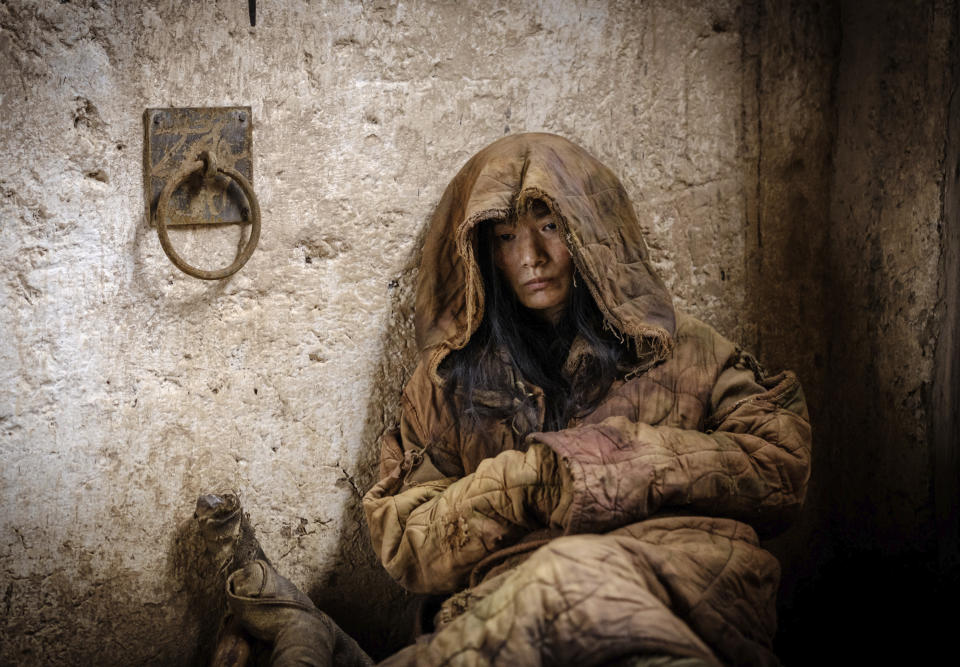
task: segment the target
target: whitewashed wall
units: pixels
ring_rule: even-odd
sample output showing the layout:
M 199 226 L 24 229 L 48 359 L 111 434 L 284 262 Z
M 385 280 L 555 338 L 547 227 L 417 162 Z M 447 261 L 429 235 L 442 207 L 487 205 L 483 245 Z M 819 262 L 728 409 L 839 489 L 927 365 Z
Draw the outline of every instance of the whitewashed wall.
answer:
M 411 309 L 420 234 L 446 183 L 469 156 L 506 132 L 551 131 L 580 142 L 619 174 L 637 204 L 657 264 L 680 304 L 735 338 L 744 336 L 744 224 L 755 155 L 749 126 L 756 83 L 744 63 L 739 2 L 357 2 L 261 1 L 257 28 L 249 27 L 245 2 L 69 2 L 14 0 L 0 4 L 0 601 L 0 664 L 184 664 L 202 655 L 205 606 L 192 593 L 192 511 L 197 494 L 221 488 L 239 491 L 268 555 L 293 581 L 329 604 L 348 627 L 377 635 L 396 596 L 372 561 L 357 498 L 373 482 L 377 436 L 393 419 L 398 392 L 413 363 Z M 168 261 L 142 211 L 142 113 L 146 107 L 251 105 L 254 125 L 254 185 L 264 213 L 260 246 L 244 270 L 228 280 L 210 283 L 184 276 Z M 240 229 L 174 231 L 174 241 L 194 263 L 215 266 L 230 262 Z

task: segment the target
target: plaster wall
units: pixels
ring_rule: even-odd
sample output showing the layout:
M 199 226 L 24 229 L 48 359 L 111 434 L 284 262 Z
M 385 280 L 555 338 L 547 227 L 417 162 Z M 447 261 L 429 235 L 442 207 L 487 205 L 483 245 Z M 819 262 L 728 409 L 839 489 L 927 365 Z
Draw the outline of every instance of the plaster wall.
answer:
M 240 492 L 265 550 L 282 572 L 306 590 L 376 653 L 391 643 L 383 630 L 406 602 L 371 557 L 358 499 L 374 479 L 377 436 L 392 422 L 401 385 L 413 366 L 411 310 L 420 235 L 444 186 L 470 154 L 505 133 L 540 130 L 560 133 L 582 144 L 620 175 L 637 206 L 656 263 L 681 307 L 705 318 L 730 338 L 758 342 L 747 308 L 747 224 L 756 171 L 756 69 L 746 65 L 746 34 L 757 13 L 738 2 L 424 2 L 315 2 L 292 0 L 260 3 L 258 26 L 251 29 L 241 0 L 198 3 L 11 0 L 0 5 L 0 460 L 0 664 L 185 664 L 200 660 L 213 622 L 196 562 L 197 534 L 190 519 L 197 494 L 223 488 Z M 254 125 L 254 184 L 264 216 L 261 244 L 246 268 L 228 280 L 208 284 L 188 277 L 169 264 L 144 216 L 141 169 L 142 113 L 146 107 L 251 105 Z M 240 229 L 176 231 L 173 242 L 196 264 L 224 265 L 236 250 Z
M 846 333 L 831 340 L 829 359 L 835 380 L 831 384 L 831 425 L 836 439 L 823 458 L 827 476 L 848 482 L 833 487 L 844 551 L 868 544 L 901 552 L 932 550 L 929 447 L 929 391 L 940 319 L 937 312 L 947 121 L 947 113 L 952 92 L 950 47 L 954 16 L 931 3 L 882 2 L 866 5 L 843 3 L 844 36 L 838 86 L 845 94 L 838 108 L 838 128 L 832 197 L 830 242 L 831 301 L 828 312 L 834 327 Z
M 951 61 L 951 89 L 948 112 L 943 169 L 944 177 L 941 231 L 942 245 L 940 268 L 938 315 L 940 322 L 934 361 L 931 408 L 933 414 L 931 436 L 934 502 L 937 531 L 937 553 L 939 569 L 956 573 L 960 567 L 960 481 L 960 356 L 960 229 L 960 93 L 960 6 L 954 13 L 953 45 Z
M 781 616 L 790 617 L 795 585 L 809 576 L 811 537 L 829 518 L 830 502 L 821 502 L 822 469 L 817 459 L 831 436 L 823 427 L 826 387 L 830 378 L 825 354 L 833 332 L 824 305 L 830 300 L 826 261 L 830 227 L 830 197 L 837 94 L 835 84 L 842 25 L 835 1 L 806 0 L 798 2 L 770 1 L 756 3 L 747 25 L 745 66 L 755 71 L 755 110 L 750 117 L 752 130 L 747 133 L 755 159 L 748 163 L 754 169 L 744 230 L 746 246 L 746 310 L 753 333 L 750 343 L 770 370 L 793 369 L 803 383 L 814 433 L 813 471 L 808 489 L 806 509 L 793 529 L 767 544 L 783 565 L 780 598 Z
M 956 566 L 958 477 L 956 432 L 960 403 L 957 380 L 957 175 L 958 5 L 954 2 L 836 2 L 838 41 L 833 66 L 833 136 L 829 162 L 827 230 L 817 263 L 822 304 L 812 314 L 827 335 L 811 333 L 822 361 L 815 428 L 814 472 L 804 519 L 790 537 L 796 555 L 789 568 L 796 590 L 785 595 L 783 651 L 801 665 L 821 660 L 823 646 L 840 646 L 834 661 L 924 661 L 949 641 L 950 620 L 939 611 L 955 599 L 960 575 Z

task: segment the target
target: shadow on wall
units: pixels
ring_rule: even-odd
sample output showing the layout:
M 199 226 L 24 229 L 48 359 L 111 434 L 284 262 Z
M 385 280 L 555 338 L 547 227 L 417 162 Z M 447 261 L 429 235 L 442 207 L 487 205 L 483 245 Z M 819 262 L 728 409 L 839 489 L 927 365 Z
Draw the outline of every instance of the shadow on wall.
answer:
M 363 447 L 353 465 L 355 475 L 341 482 L 352 486 L 351 500 L 344 508 L 338 523 L 341 527 L 337 562 L 329 579 L 312 586 L 308 593 L 318 607 L 330 615 L 376 660 L 381 660 L 412 641 L 415 617 L 421 598 L 408 593 L 392 580 L 373 551 L 362 505 L 362 496 L 379 479 L 379 440 L 382 434 L 396 426 L 400 401 L 400 393 L 418 362 L 414 330 L 414 308 L 417 271 L 429 220 L 423 222 L 412 251 L 399 276 L 390 282 L 391 295 L 389 312 L 380 359 L 374 376 L 362 434 Z
M 166 579 L 173 589 L 181 588 L 186 602 L 182 626 L 194 628 L 198 639 L 188 664 L 209 665 L 221 619 L 226 610 L 225 573 L 210 578 L 209 573 L 216 571 L 216 567 L 207 554 L 205 544 L 196 521 L 192 517 L 181 522 L 177 525 L 167 557 Z
M 920 554 L 892 556 L 882 551 L 862 551 L 834 559 L 822 567 L 815 577 L 795 593 L 793 609 L 787 609 L 778 622 L 791 630 L 778 638 L 777 655 L 794 665 L 839 664 L 923 664 L 938 662 L 950 645 L 950 637 L 955 633 L 956 615 L 952 613 L 960 588 L 955 572 L 952 581 L 939 572 L 935 561 Z

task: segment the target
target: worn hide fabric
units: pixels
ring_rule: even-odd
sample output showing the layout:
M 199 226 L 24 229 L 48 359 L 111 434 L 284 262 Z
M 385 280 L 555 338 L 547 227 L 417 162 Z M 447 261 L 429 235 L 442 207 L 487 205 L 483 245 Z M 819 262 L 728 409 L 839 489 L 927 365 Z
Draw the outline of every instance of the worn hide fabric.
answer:
M 422 359 L 403 393 L 399 428 L 381 441 L 380 481 L 365 495 L 364 505 L 373 544 L 390 575 L 414 592 L 452 594 L 436 617 L 436 631 L 386 661 L 390 664 L 447 665 L 629 664 L 631 657 L 664 656 L 713 664 L 777 665 L 772 649 L 779 565 L 759 544 L 756 531 L 770 535 L 785 527 L 801 507 L 809 475 L 810 433 L 803 393 L 792 372 L 765 378 L 754 360 L 707 325 L 674 310 L 663 284 L 651 269 L 633 208 L 617 178 L 579 147 L 554 135 L 535 134 L 505 137 L 472 158 L 449 186 L 428 230 L 418 286 L 416 324 Z M 525 196 L 544 199 L 557 216 L 577 268 L 612 329 L 637 350 L 654 350 L 655 363 L 638 355 L 637 367 L 618 379 L 594 411 L 556 432 L 535 432 L 522 441 L 508 420 L 476 423 L 445 402 L 437 367 L 445 355 L 467 343 L 483 314 L 482 284 L 474 258 L 477 222 L 507 215 Z M 575 342 L 564 367 L 574 372 L 585 350 Z
M 437 383 L 436 368 L 450 350 L 464 348 L 482 318 L 484 299 L 479 269 L 476 262 L 476 225 L 484 220 L 505 219 L 528 199 L 543 199 L 556 214 L 581 278 L 585 282 L 608 323 L 625 336 L 650 343 L 660 352 L 667 348 L 675 324 L 670 295 L 649 264 L 647 248 L 632 204 L 617 177 L 590 154 L 562 137 L 541 133 L 510 135 L 486 147 L 466 163 L 445 191 L 432 218 L 421 261 L 415 312 L 417 343 L 429 376 Z

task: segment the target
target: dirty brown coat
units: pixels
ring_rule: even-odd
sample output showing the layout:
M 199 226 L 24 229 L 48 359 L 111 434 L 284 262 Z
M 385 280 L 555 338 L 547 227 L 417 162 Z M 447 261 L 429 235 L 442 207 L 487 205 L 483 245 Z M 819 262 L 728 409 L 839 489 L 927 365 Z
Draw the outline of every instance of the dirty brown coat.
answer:
M 451 594 L 437 618 L 437 631 L 387 661 L 398 664 L 597 664 L 631 655 L 691 656 L 712 664 L 776 664 L 771 648 L 779 570 L 776 560 L 759 546 L 756 530 L 774 533 L 791 520 L 802 503 L 809 475 L 810 433 L 802 391 L 792 372 L 765 378 L 751 358 L 704 323 L 674 311 L 668 292 L 651 268 L 634 210 L 618 178 L 583 150 L 555 135 L 531 134 L 503 138 L 471 159 L 448 187 L 432 221 L 422 258 L 416 308 L 417 339 L 422 359 L 404 391 L 399 429 L 383 438 L 379 482 L 363 498 L 373 544 L 388 572 L 410 591 Z M 635 366 L 615 383 L 594 411 L 557 432 L 536 432 L 521 441 L 512 421 L 475 424 L 445 402 L 437 366 L 449 352 L 464 347 L 482 319 L 484 296 L 476 259 L 476 226 L 483 220 L 504 218 L 528 198 L 541 198 L 554 210 L 576 267 L 610 327 L 637 352 Z M 563 372 L 575 375 L 588 350 L 576 339 Z M 524 386 L 539 408 L 530 418 L 542 427 L 544 412 L 540 388 Z

